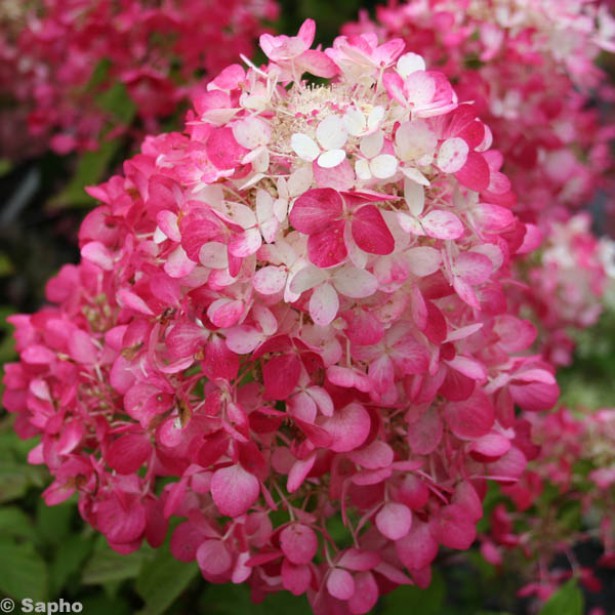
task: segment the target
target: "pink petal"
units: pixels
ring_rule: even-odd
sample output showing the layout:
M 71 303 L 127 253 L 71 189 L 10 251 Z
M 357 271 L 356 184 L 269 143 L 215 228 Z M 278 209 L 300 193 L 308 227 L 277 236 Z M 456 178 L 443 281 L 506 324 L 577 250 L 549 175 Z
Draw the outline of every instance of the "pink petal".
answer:
M 273 295 L 283 290 L 285 286 L 288 274 L 284 267 L 268 266 L 258 270 L 254 275 L 253 280 L 253 285 L 256 291 L 264 295 Z
M 298 357 L 293 354 L 285 354 L 271 357 L 263 366 L 263 377 L 265 388 L 265 394 L 267 399 L 278 400 L 285 400 L 291 395 L 298 383 L 301 370 L 301 363 Z M 280 377 L 283 373 L 284 377 Z
M 412 526 L 408 534 L 395 543 L 396 551 L 402 563 L 411 571 L 422 569 L 431 564 L 438 552 L 438 545 L 430 530 L 430 525 L 414 519 Z
M 345 601 L 352 597 L 355 592 L 355 584 L 352 575 L 346 570 L 335 568 L 330 573 L 327 579 L 327 589 L 331 596 Z
M 215 577 L 222 575 L 230 571 L 232 564 L 232 557 L 229 551 L 225 545 L 221 540 L 205 540 L 199 547 L 196 552 L 196 558 L 199 566 L 203 573 L 210 576 Z
M 355 583 L 355 592 L 348 602 L 348 607 L 351 614 L 356 615 L 363 615 L 372 611 L 378 600 L 379 596 L 379 589 L 373 575 L 369 572 L 362 572 L 355 575 L 354 579 Z
M 120 474 L 133 474 L 145 463 L 152 453 L 153 449 L 151 444 L 147 438 L 143 435 L 135 434 L 127 434 L 113 441 L 105 453 L 105 458 L 110 467 L 115 470 Z
M 211 495 L 221 514 L 232 517 L 237 517 L 247 512 L 258 498 L 260 490 L 259 481 L 255 476 L 245 471 L 240 465 L 236 464 L 214 471 L 211 482 Z
M 371 427 L 371 420 L 369 415 L 363 406 L 357 403 L 351 403 L 337 412 L 331 417 L 323 421 L 321 425 L 332 437 L 333 441 L 330 447 L 334 452 L 347 452 L 357 448 L 363 444 L 369 435 Z
M 318 541 L 315 532 L 309 527 L 300 523 L 292 523 L 283 529 L 280 535 L 280 546 L 286 558 L 294 564 L 300 565 L 310 563 L 317 552 L 318 546 Z
M 435 408 L 431 407 L 422 414 L 420 418 L 416 421 L 409 423 L 407 436 L 410 447 L 415 454 L 424 455 L 432 453 L 437 447 L 441 441 L 443 430 L 442 422 L 438 412 Z
M 305 565 L 293 565 L 288 559 L 284 559 L 281 569 L 282 583 L 283 587 L 294 595 L 298 596 L 303 594 L 308 590 L 312 578 L 312 574 L 309 566 Z
M 451 212 L 440 210 L 433 210 L 423 217 L 421 221 L 423 227 L 427 235 L 440 239 L 456 239 L 460 237 L 464 234 L 464 228 L 462 223 L 458 217 Z
M 351 224 L 352 236 L 358 247 L 368 253 L 384 255 L 393 252 L 395 245 L 395 241 L 382 215 L 376 206 L 372 205 L 365 205 L 354 212 Z
M 289 216 L 289 220 L 292 226 L 297 230 L 306 234 L 312 234 L 327 228 L 330 223 L 339 218 L 343 210 L 343 203 L 341 195 L 335 190 L 328 188 L 318 188 L 307 191 L 303 194 L 295 201 Z
M 489 399 L 486 395 L 478 390 L 469 398 L 463 401 L 446 403 L 444 413 L 447 423 L 454 434 L 461 439 L 472 439 L 484 436 L 491 430 L 495 417 L 495 413 L 494 408 Z
M 463 252 L 455 259 L 453 268 L 454 274 L 462 278 L 467 283 L 473 285 L 479 284 L 488 279 L 492 272 L 493 268 L 491 260 L 482 254 L 474 252 Z
M 394 502 L 389 502 L 382 507 L 375 518 L 376 525 L 380 533 L 391 540 L 397 540 L 408 534 L 412 523 L 412 514 L 410 510 L 402 504 Z
M 461 505 L 454 504 L 445 507 L 440 510 L 439 516 L 434 529 L 435 537 L 441 545 L 454 549 L 467 550 L 472 544 L 476 537 L 476 528 L 474 522 L 468 518 L 466 511 Z
M 484 157 L 480 153 L 474 152 L 469 152 L 466 163 L 460 170 L 455 173 L 455 176 L 460 183 L 466 187 L 478 192 L 484 191 L 488 188 L 490 179 L 490 172 L 489 167 Z
M 344 223 L 340 221 L 336 221 L 329 224 L 328 228 L 314 234 L 310 235 L 308 242 L 308 256 L 311 262 L 318 267 L 325 268 L 334 266 L 344 261 L 348 254 L 344 239 Z

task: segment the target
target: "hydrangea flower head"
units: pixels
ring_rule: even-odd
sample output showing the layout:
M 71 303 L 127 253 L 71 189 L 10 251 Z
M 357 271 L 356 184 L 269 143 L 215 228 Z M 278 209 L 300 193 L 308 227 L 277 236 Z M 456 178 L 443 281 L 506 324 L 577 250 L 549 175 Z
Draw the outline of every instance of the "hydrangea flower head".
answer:
M 5 401 L 22 436 L 42 435 L 30 461 L 47 464 L 56 478 L 44 495 L 51 504 L 78 492 L 82 516 L 120 553 L 135 550 L 144 538 L 156 547 L 163 540 L 170 517 L 184 519 L 172 535 L 171 550 L 180 561 L 196 560 L 208 582 L 250 583 L 256 600 L 279 589 L 308 596 L 316 612 L 368 613 L 381 594 L 400 584 L 429 585 L 430 565 L 440 548 L 467 549 L 474 540 L 487 478 L 513 484 L 523 472 L 530 450 L 524 425 L 515 416 L 515 404 L 532 412 L 551 406 L 558 394 L 551 368 L 527 352 L 537 332 L 507 304 L 503 289 L 514 253 L 532 249 L 533 236 L 511 211 L 514 199 L 487 127 L 477 118 L 471 105 L 460 104 L 450 82 L 397 40 L 380 45 L 372 34 L 338 38 L 330 49 L 311 49 L 315 25 L 308 19 L 296 37 L 262 37 L 261 45 L 270 62 L 263 67 L 232 65 L 221 72 L 196 100 L 184 132 L 146 139 L 141 153 L 125 164 L 124 173 L 89 191 L 101 202 L 81 226 L 81 264 L 64 267 L 47 288 L 51 306 L 34 315 L 13 317 L 22 362 L 7 366 Z M 331 532 L 334 519 L 341 524 L 344 536 Z M 305 72 L 321 79 L 310 85 Z

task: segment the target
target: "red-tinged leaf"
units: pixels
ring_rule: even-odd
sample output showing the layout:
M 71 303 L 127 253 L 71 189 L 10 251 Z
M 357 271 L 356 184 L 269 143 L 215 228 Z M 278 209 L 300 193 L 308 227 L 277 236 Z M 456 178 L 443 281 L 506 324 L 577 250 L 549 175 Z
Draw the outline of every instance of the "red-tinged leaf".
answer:
M 347 452 L 355 449 L 361 446 L 367 438 L 371 429 L 371 421 L 370 416 L 366 409 L 361 405 L 357 403 L 352 403 L 335 412 L 333 416 L 325 419 L 321 424 L 324 429 L 331 435 L 332 439 L 330 447 L 334 452 Z
M 488 188 L 490 180 L 490 169 L 484 157 L 480 153 L 474 152 L 469 152 L 466 163 L 460 170 L 455 173 L 455 176 L 462 185 L 477 192 L 482 192 Z
M 422 226 L 427 235 L 434 238 L 451 240 L 461 237 L 464 233 L 464 228 L 462 222 L 456 215 L 451 212 L 440 210 L 432 210 L 421 219 Z
M 395 502 L 389 502 L 382 507 L 375 518 L 376 525 L 380 533 L 391 540 L 397 540 L 408 534 L 412 524 L 412 513 L 405 505 Z
M 110 467 L 115 470 L 120 474 L 128 475 L 136 472 L 147 460 L 153 451 L 152 446 L 148 439 L 144 435 L 138 434 L 127 434 L 118 438 L 111 443 L 106 452 L 105 458 Z
M 385 255 L 392 253 L 395 247 L 395 241 L 381 213 L 375 205 L 366 205 L 361 207 L 353 213 L 351 225 L 351 230 L 353 238 L 359 248 L 366 252 L 373 254 Z
M 309 527 L 300 523 L 292 523 L 284 528 L 280 534 L 280 546 L 286 558 L 292 563 L 297 565 L 306 564 L 312 561 L 318 549 L 318 540 L 314 531 Z
M 472 396 L 465 400 L 457 402 L 450 402 L 445 405 L 444 414 L 448 425 L 452 432 L 458 437 L 462 439 L 475 439 L 486 435 L 491 430 L 495 417 L 495 413 L 494 408 L 489 399 L 485 394 L 477 389 Z
M 289 220 L 292 226 L 297 230 L 306 234 L 313 234 L 325 229 L 333 222 L 338 220 L 343 211 L 343 201 L 341 195 L 336 190 L 329 188 L 318 188 L 307 191 L 303 194 L 295 201 L 289 216 Z
M 277 400 L 285 400 L 291 395 L 298 383 L 301 371 L 301 363 L 299 358 L 294 354 L 287 354 L 271 357 L 263 366 L 263 377 L 265 388 L 265 393 L 266 399 Z
M 437 555 L 438 549 L 438 545 L 431 532 L 429 524 L 414 519 L 412 526 L 408 534 L 395 542 L 396 551 L 402 563 L 411 571 L 422 569 L 430 565 Z
M 247 512 L 257 499 L 260 491 L 260 485 L 257 478 L 245 470 L 238 464 L 216 470 L 213 475 L 211 483 L 211 495 L 221 514 L 233 517 L 237 517 Z
M 308 243 L 308 256 L 310 261 L 315 265 L 322 268 L 326 268 L 334 266 L 344 261 L 348 254 L 344 239 L 344 223 L 340 221 L 333 221 L 325 229 L 309 236 Z

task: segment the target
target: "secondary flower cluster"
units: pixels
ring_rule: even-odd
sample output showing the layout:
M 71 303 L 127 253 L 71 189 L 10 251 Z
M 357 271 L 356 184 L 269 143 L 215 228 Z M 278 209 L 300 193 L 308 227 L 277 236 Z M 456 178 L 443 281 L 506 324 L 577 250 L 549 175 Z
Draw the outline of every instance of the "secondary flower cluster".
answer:
M 262 35 L 260 44 L 270 63 L 262 67 L 228 66 L 197 99 L 185 131 L 146 139 L 141 153 L 125 164 L 125 174 L 89 191 L 103 204 L 89 214 L 80 229 L 82 263 L 65 266 L 47 288 L 50 306 L 33 315 L 12 317 L 22 362 L 6 366 L 4 402 L 22 436 L 43 435 L 30 460 L 48 465 L 55 479 L 44 495 L 50 505 L 78 492 L 81 514 L 120 552 L 134 551 L 145 537 L 154 546 L 162 542 L 170 516 L 185 518 L 172 535 L 172 551 L 179 560 L 196 560 L 210 582 L 250 582 L 256 598 L 281 589 L 307 594 L 316 612 L 368 613 L 381 594 L 404 582 L 426 586 L 439 546 L 466 550 L 474 540 L 487 478 L 506 484 L 517 480 L 533 453 L 528 424 L 515 418 L 514 405 L 530 411 L 551 407 L 559 393 L 551 369 L 527 352 L 537 331 L 514 313 L 505 296 L 512 256 L 535 247 L 535 234 L 510 211 L 515 201 L 498 151 L 491 149 L 491 133 L 470 104 L 460 104 L 447 78 L 395 39 L 379 46 L 375 34 L 338 38 L 329 50 L 311 49 L 316 26 L 308 19 L 295 37 Z M 306 71 L 321 79 L 316 86 L 302 80 Z
M 574 412 L 566 408 L 559 408 L 556 412 L 532 417 L 535 439 L 542 450 L 518 484 L 501 489 L 509 498 L 508 503 L 498 503 L 491 514 L 490 534 L 483 537 L 481 549 L 487 560 L 498 566 L 514 561 L 514 555 L 521 556 L 523 575 L 532 579 L 521 591 L 521 595 L 536 595 L 542 600 L 547 599 L 564 580 L 574 575 L 591 591 L 600 591 L 601 583 L 592 569 L 579 563 L 574 550 L 580 543 L 590 540 L 599 541 L 603 549 L 598 566 L 615 567 L 615 501 L 613 488 L 615 484 L 615 409 Z M 563 554 L 564 565 L 555 566 L 557 556 L 561 560 Z
M 568 210 L 587 205 L 598 187 L 604 184 L 603 174 L 613 165 L 608 143 L 615 131 L 613 124 L 605 126 L 593 101 L 596 94 L 612 100 L 613 95 L 595 61 L 601 50 L 615 51 L 615 23 L 606 3 L 598 0 L 494 0 L 410 0 L 377 8 L 377 23 L 372 23 L 365 13 L 359 23 L 346 25 L 344 31 L 349 34 L 365 31 L 375 31 L 381 40 L 400 36 L 419 49 L 431 66 L 436 66 L 454 82 L 460 100 L 474 102 L 477 114 L 493 129 L 495 143 L 504 155 L 506 173 L 519 197 L 516 211 L 525 221 L 538 223 L 546 232 L 553 219 L 566 219 Z
M 264 29 L 262 21 L 276 19 L 278 9 L 275 0 L 165 0 L 158 2 L 135 0 L 40 0 L 33 2 L 7 0 L 0 9 L 0 96 L 13 103 L 14 113 L 6 119 L 18 117 L 23 108 L 29 110 L 28 125 L 31 138 L 61 154 L 76 150 L 87 150 L 100 148 L 101 135 L 112 128 L 116 134 L 128 128 L 103 103 L 113 86 L 124 85 L 146 131 L 158 130 L 159 122 L 176 111 L 179 103 L 187 101 L 204 76 L 212 76 L 242 53 L 250 56 L 254 50 L 254 41 Z M 20 155 L 9 138 L 5 155 Z
M 515 266 L 514 277 L 526 283 L 523 313 L 531 315 L 540 332 L 538 343 L 546 359 L 560 365 L 570 363 L 574 344 L 574 331 L 594 324 L 602 312 L 605 283 L 608 277 L 602 244 L 591 235 L 589 217 L 573 215 L 582 207 L 587 207 L 599 188 L 607 186 L 606 171 L 614 167 L 609 144 L 615 134 L 615 126 L 603 118 L 595 100 L 613 99 L 613 92 L 595 63 L 600 50 L 615 50 L 615 23 L 605 2 L 578 0 L 558 1 L 546 0 L 510 1 L 463 0 L 410 0 L 379 7 L 375 24 L 364 14 L 359 23 L 344 26 L 349 35 L 366 31 L 376 33 L 381 41 L 399 35 L 419 48 L 424 56 L 454 82 L 460 100 L 472 102 L 477 115 L 487 122 L 494 133 L 494 143 L 504 155 L 504 170 L 519 198 L 513 209 L 520 219 L 535 226 L 543 238 L 544 251 Z
M 596 324 L 605 307 L 605 293 L 615 277 L 613 273 L 613 242 L 605 238 L 599 240 L 591 231 L 591 217 L 584 212 L 570 217 L 567 222 L 554 222 L 535 259 L 531 258 L 519 268 L 527 284 L 520 300 L 527 307 L 531 309 L 540 332 L 539 336 L 544 357 L 553 365 L 570 365 L 575 344 L 575 334 Z

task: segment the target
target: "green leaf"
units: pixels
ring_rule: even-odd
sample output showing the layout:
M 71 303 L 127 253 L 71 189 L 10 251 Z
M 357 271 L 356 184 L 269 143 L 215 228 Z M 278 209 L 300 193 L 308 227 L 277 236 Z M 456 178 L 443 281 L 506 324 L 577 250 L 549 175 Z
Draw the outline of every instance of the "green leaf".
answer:
M 289 615 L 311 615 L 313 612 L 304 596 L 296 597 L 287 592 L 278 592 L 267 597 L 262 603 L 256 604 L 251 601 L 249 588 L 244 585 L 225 584 L 227 585 L 208 585 L 202 597 L 202 611 L 210 615 Z
M 0 510 L 0 537 L 8 537 L 20 539 L 26 539 L 31 540 L 34 535 L 34 528 L 30 519 L 23 511 L 16 507 L 5 507 Z
M 55 506 L 47 506 L 43 499 L 39 499 L 37 505 L 36 527 L 38 536 L 43 543 L 54 545 L 61 543 L 70 531 L 71 523 L 74 517 L 76 507 L 73 501 L 66 502 Z
M 89 615 L 108 615 L 111 613 L 114 615 L 133 615 L 134 611 L 126 600 L 120 597 L 111 598 L 103 593 L 93 596 L 89 596 L 79 599 L 83 606 L 82 613 Z
M 434 574 L 432 582 L 427 589 L 421 589 L 415 586 L 401 586 L 383 598 L 382 602 L 384 607 L 382 611 L 382 615 L 405 615 L 408 613 L 420 613 L 420 615 L 438 615 L 443 613 L 443 609 L 446 593 L 445 583 L 440 575 Z
M 584 602 L 582 593 L 575 579 L 571 579 L 556 591 L 545 604 L 540 611 L 538 615 L 583 615 L 584 609 Z
M 44 485 L 45 477 L 45 473 L 41 468 L 29 466 L 24 463 L 20 464 L 15 462 L 11 463 L 5 463 L 4 461 L 0 467 L 0 503 L 2 503 L 22 497 L 30 487 L 35 486 L 40 488 Z
M 0 590 L 6 594 L 16 599 L 31 598 L 36 601 L 44 601 L 47 596 L 47 572 L 45 563 L 39 554 L 34 549 L 31 544 L 12 544 L 0 542 Z
M 93 555 L 86 565 L 83 573 L 82 580 L 83 584 L 90 585 L 104 585 L 108 583 L 137 577 L 141 567 L 143 559 L 143 554 L 140 550 L 128 555 L 121 555 L 112 550 L 105 541 L 100 541 Z
M 99 183 L 102 179 L 120 145 L 117 139 L 102 142 L 98 150 L 84 153 L 80 157 L 75 171 L 68 185 L 48 203 L 51 209 L 60 209 L 73 207 L 92 206 L 96 201 L 84 191 L 85 187 Z
M 76 581 L 79 579 L 83 564 L 90 554 L 94 546 L 92 537 L 88 537 L 83 535 L 74 535 L 64 539 L 55 552 L 53 561 L 49 568 L 50 580 L 50 593 L 52 598 L 57 598 L 65 587 L 69 584 L 69 581 L 74 580 L 73 586 L 77 585 Z
M 181 595 L 198 573 L 198 566 L 194 564 L 189 564 L 178 561 L 165 549 L 160 549 L 154 557 L 144 563 L 136 582 L 136 590 L 145 602 L 145 606 L 138 615 L 159 615 L 166 612 L 168 607 Z

